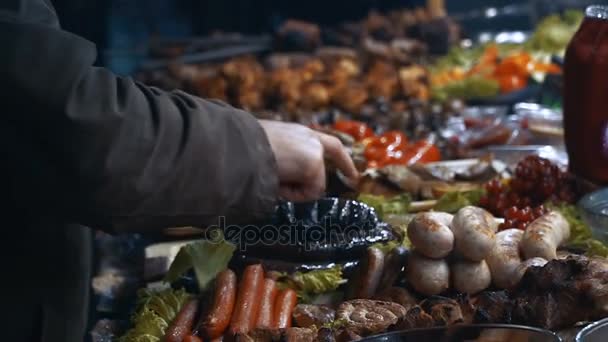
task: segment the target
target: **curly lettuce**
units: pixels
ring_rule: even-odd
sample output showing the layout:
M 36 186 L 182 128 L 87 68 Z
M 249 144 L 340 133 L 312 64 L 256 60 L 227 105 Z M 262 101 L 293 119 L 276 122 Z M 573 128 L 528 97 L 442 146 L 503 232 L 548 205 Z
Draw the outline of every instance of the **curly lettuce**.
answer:
M 132 328 L 126 332 L 123 336 L 118 339 L 119 342 L 160 342 L 170 324 L 177 315 L 183 306 L 191 296 L 184 289 L 176 290 L 170 288 L 161 291 L 139 290 L 138 295 L 136 309 L 131 318 Z
M 583 12 L 576 10 L 570 10 L 564 12 L 561 16 L 557 14 L 546 17 L 538 24 L 535 31 L 528 41 L 523 46 L 530 51 L 542 51 L 552 53 L 561 53 L 566 49 L 567 45 L 576 32 L 584 18 Z
M 328 269 L 314 270 L 306 272 L 296 272 L 290 275 L 285 273 L 281 273 L 277 283 L 280 288 L 293 288 L 297 293 L 302 302 L 310 302 L 312 298 L 316 295 L 327 293 L 337 290 L 341 285 L 347 282 L 342 273 L 343 269 L 341 265 L 337 265 Z
M 431 97 L 438 101 L 444 101 L 451 98 L 458 98 L 466 100 L 488 98 L 496 96 L 500 93 L 500 84 L 494 79 L 478 75 L 465 78 L 461 80 L 454 81 L 438 87 L 432 87 L 431 92 Z
M 476 206 L 479 204 L 480 200 L 484 193 L 484 189 L 480 188 L 475 190 L 461 192 L 455 191 L 446 193 L 440 197 L 434 207 L 434 210 L 446 212 L 450 213 L 454 213 L 463 207 L 471 205 Z
M 392 197 L 387 197 L 380 195 L 364 194 L 360 194 L 357 199 L 357 200 L 366 204 L 374 208 L 378 215 L 381 219 L 388 215 L 398 215 L 407 214 L 409 210 L 412 199 L 409 194 L 403 194 Z
M 575 248 L 579 248 L 586 251 L 586 254 L 590 256 L 597 256 L 608 257 L 608 246 L 602 242 L 594 238 L 591 228 L 584 220 L 580 209 L 574 205 L 564 203 L 558 204 L 549 203 L 545 206 L 553 210 L 559 211 L 566 219 L 570 225 L 570 240 L 568 241 L 568 245 Z

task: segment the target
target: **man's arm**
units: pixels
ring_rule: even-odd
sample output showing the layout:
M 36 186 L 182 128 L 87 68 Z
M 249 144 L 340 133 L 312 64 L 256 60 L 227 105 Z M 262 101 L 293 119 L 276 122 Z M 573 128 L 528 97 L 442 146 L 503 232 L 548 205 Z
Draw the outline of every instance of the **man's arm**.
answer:
M 255 118 L 245 112 L 194 97 L 181 92 L 166 92 L 139 84 L 128 78 L 118 77 L 104 69 L 92 67 L 96 54 L 94 46 L 85 40 L 53 27 L 23 18 L 8 20 L 0 18 L 0 90 L 6 99 L 7 108 L 3 108 L 4 129 L 9 130 L 31 156 L 26 157 L 13 151 L 9 154 L 12 194 L 18 202 L 33 206 L 34 210 L 48 210 L 100 228 L 159 228 L 175 225 L 191 225 L 215 223 L 218 216 L 253 219 L 266 215 L 273 207 L 278 185 L 275 161 L 265 133 Z M 28 0 L 39 4 L 43 0 Z

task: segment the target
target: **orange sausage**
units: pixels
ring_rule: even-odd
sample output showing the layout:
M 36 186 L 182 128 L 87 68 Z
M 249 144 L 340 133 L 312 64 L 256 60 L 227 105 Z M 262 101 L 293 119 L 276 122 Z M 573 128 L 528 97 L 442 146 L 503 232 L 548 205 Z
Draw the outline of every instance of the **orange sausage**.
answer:
M 188 335 L 190 336 L 186 336 L 183 340 L 183 342 L 203 342 L 201 338 L 197 337 L 198 336 Z
M 268 329 L 272 327 L 273 323 L 274 305 L 278 290 L 276 286 L 276 282 L 274 280 L 267 278 L 264 282 L 264 287 L 260 301 L 261 301 L 260 306 L 259 312 L 256 324 L 256 328 L 261 328 Z
M 199 305 L 199 301 L 196 299 L 192 299 L 187 302 L 182 308 L 176 317 L 171 324 L 167 331 L 165 335 L 165 342 L 181 342 L 187 335 L 191 335 Z
M 237 298 L 229 329 L 230 335 L 242 334 L 246 334 L 254 328 L 256 323 L 260 305 L 260 300 L 264 285 L 264 271 L 262 265 L 251 265 L 245 268 L 238 292 Z
M 294 309 L 297 303 L 297 296 L 296 292 L 292 289 L 285 289 L 278 294 L 276 300 L 274 310 L 274 329 L 282 329 L 291 327 L 291 323 L 292 315 Z
M 237 285 L 237 278 L 235 274 L 232 270 L 228 269 L 217 275 L 213 304 L 208 314 L 199 324 L 199 328 L 204 334 L 205 338 L 213 339 L 221 337 L 229 325 L 234 308 L 236 299 Z

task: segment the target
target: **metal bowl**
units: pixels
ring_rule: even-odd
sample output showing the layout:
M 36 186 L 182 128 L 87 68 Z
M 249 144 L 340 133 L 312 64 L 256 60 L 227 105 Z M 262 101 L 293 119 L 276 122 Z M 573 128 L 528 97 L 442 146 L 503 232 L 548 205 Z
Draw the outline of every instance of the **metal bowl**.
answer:
M 528 342 L 562 342 L 561 338 L 556 334 L 550 331 L 532 327 L 516 325 L 498 324 L 473 324 L 471 325 L 456 325 L 448 327 L 439 327 L 433 328 L 415 329 L 400 331 L 369 337 L 360 341 L 377 342 L 414 342 L 422 341 L 445 342 Z
M 592 323 L 587 326 L 578 333 L 575 338 L 575 342 L 603 342 L 608 341 L 608 318 Z
M 608 244 L 608 188 L 605 188 L 586 195 L 580 200 L 578 205 L 582 210 L 584 219 L 590 226 L 593 232 L 594 237 L 603 242 Z

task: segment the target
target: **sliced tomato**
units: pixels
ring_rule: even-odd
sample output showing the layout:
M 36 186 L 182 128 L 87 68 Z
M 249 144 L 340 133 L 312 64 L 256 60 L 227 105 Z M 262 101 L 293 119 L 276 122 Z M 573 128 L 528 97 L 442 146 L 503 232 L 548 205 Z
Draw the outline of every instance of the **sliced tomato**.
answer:
M 364 154 L 365 158 L 369 161 L 373 160 L 377 161 L 383 159 L 387 154 L 387 150 L 385 147 L 372 145 L 370 143 L 365 149 Z
M 386 132 L 380 136 L 380 142 L 385 146 L 396 146 L 409 143 L 408 142 L 408 140 L 406 136 L 403 132 L 397 131 L 390 131 Z
M 431 145 L 421 156 L 419 162 L 426 163 L 436 162 L 441 160 L 441 154 L 439 150 L 435 145 Z
M 527 86 L 527 77 L 524 77 L 516 75 L 507 75 L 501 77 L 498 79 L 502 93 L 506 93 L 522 89 Z
M 366 138 L 374 136 L 374 133 L 372 129 L 368 127 L 365 123 L 357 121 L 345 120 L 340 120 L 335 122 L 334 127 L 335 130 L 351 135 L 356 141 L 360 141 Z

